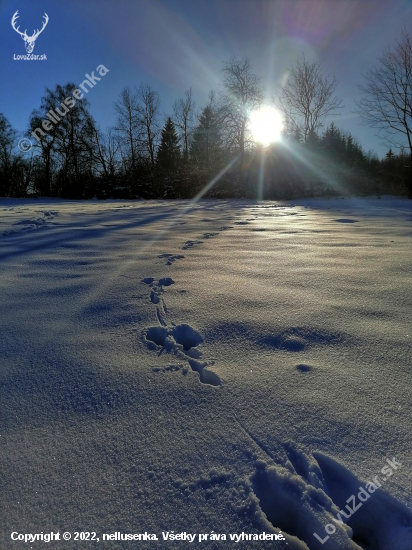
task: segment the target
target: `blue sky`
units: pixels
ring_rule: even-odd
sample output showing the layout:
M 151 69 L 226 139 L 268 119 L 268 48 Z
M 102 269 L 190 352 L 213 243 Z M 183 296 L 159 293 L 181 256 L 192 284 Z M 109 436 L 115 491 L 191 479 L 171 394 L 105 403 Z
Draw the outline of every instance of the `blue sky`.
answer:
M 16 130 L 25 131 L 31 111 L 38 107 L 45 88 L 70 82 L 78 84 L 101 63 L 110 71 L 87 95 L 93 115 L 102 128 L 114 124 L 113 104 L 123 87 L 148 83 L 159 92 L 164 115 L 172 114 L 172 103 L 191 86 L 199 108 L 206 103 L 210 89 L 218 90 L 222 64 L 234 55 L 250 57 L 256 73 L 261 75 L 268 101 L 276 94 L 276 87 L 296 60 L 304 53 L 307 58 L 319 60 L 327 74 L 335 75 L 340 82 L 338 92 L 345 105 L 341 116 L 333 119 L 340 128 L 351 131 L 359 140 L 366 151 L 372 149 L 382 156 L 387 150 L 375 135 L 375 130 L 362 127 L 353 112 L 355 99 L 359 98 L 358 84 L 362 83 L 362 74 L 374 65 L 385 47 L 395 43 L 403 28 L 412 29 L 412 0 L 114 0 L 2 0 L 0 7 L 0 108 Z M 15 61 L 12 56 L 25 54 L 24 40 L 11 28 L 12 15 L 19 10 L 18 25 L 30 35 L 41 26 L 44 13 L 49 16 L 48 25 L 37 39 L 33 54 L 47 54 L 47 61 Z

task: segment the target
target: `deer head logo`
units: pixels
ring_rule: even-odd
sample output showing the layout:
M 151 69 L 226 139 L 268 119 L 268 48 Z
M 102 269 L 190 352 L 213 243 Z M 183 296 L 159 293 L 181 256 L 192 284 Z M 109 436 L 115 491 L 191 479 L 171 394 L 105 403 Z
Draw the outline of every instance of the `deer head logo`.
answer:
M 46 18 L 40 31 L 37 28 L 37 33 L 35 30 L 32 36 L 28 36 L 26 32 L 27 28 L 23 33 L 19 31 L 19 27 L 15 26 L 18 16 L 18 11 L 16 11 L 12 19 L 11 23 L 14 30 L 19 33 L 25 42 L 25 46 L 27 53 L 31 54 L 35 46 L 35 42 L 40 33 L 43 31 L 47 24 L 49 19 L 46 13 L 43 17 Z

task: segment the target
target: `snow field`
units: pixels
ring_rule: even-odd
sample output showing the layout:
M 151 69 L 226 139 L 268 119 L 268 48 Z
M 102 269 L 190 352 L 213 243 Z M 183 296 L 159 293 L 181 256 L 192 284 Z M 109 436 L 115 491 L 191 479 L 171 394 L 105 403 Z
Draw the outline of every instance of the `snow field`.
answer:
M 286 203 L 236 201 L 162 202 L 27 200 L 0 200 L 1 310 L 1 343 L 5 508 L 2 545 L 10 544 L 9 531 L 32 532 L 64 530 L 141 532 L 242 533 L 283 533 L 286 541 L 202 541 L 201 547 L 345 549 L 412 550 L 410 407 L 412 208 L 408 201 L 389 198 L 317 200 Z M 401 464 L 348 519 L 347 501 L 371 480 L 394 457 Z M 188 541 L 159 542 L 158 548 L 187 548 Z M 128 543 L 117 541 L 106 548 L 127 548 Z M 76 548 L 75 542 L 66 542 L 64 548 Z

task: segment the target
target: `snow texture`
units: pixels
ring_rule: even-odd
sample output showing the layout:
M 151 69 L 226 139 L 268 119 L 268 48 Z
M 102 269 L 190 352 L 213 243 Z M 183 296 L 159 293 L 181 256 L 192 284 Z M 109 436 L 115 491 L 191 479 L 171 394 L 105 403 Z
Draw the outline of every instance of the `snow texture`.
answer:
M 24 542 L 10 542 L 10 532 L 93 531 L 101 533 L 157 533 L 159 542 L 138 543 L 151 548 L 219 548 L 315 550 L 412 550 L 411 398 L 412 276 L 412 202 L 390 197 L 375 199 L 306 200 L 289 203 L 242 201 L 70 201 L 47 199 L 0 199 L 0 319 L 2 498 L 1 548 L 28 548 Z M 283 533 L 285 541 L 173 541 L 162 541 L 162 530 L 178 533 Z M 99 541 L 88 548 L 131 548 L 134 543 Z M 86 547 L 73 540 L 63 543 L 66 550 Z M 351 496 L 362 505 L 351 513 Z M 64 548 L 58 543 L 48 543 L 48 548 Z M 30 547 L 43 548 L 45 543 L 33 543 Z

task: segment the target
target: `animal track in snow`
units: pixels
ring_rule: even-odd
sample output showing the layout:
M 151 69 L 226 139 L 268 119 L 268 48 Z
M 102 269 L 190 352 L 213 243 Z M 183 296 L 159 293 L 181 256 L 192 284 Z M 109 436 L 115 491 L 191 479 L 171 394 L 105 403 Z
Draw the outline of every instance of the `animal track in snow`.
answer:
M 204 241 L 196 240 L 189 240 L 187 241 L 186 241 L 184 246 L 181 248 L 184 250 L 191 248 L 196 245 L 202 244 L 203 242 Z
M 13 225 L 18 226 L 24 226 L 16 230 L 13 229 L 5 231 L 1 234 L 5 237 L 12 236 L 25 232 L 45 228 L 50 225 L 52 220 L 59 214 L 57 211 L 39 211 L 44 216 L 34 219 L 26 219 L 15 222 Z
M 213 362 L 209 363 L 205 362 L 201 362 L 194 359 L 189 359 L 188 361 L 190 366 L 192 370 L 198 372 L 201 383 L 217 386 L 221 385 L 221 381 L 219 377 L 216 373 L 212 371 L 207 369 L 206 367 L 213 365 Z
M 159 257 L 157 258 L 166 259 L 166 265 L 170 265 L 177 260 L 185 258 L 184 257 L 184 255 L 178 254 L 166 253 L 164 253 L 157 256 Z
M 176 260 L 183 259 L 185 256 L 181 254 L 165 253 L 160 254 L 157 258 L 166 259 L 166 265 L 170 265 L 176 261 Z M 218 231 L 204 233 L 202 237 L 203 239 L 207 239 L 218 236 L 219 232 L 227 230 L 232 228 L 234 226 L 221 226 Z M 183 250 L 187 250 L 192 248 L 198 245 L 203 244 L 203 241 L 199 240 L 187 240 L 182 247 Z M 211 219 L 206 218 L 200 221 L 208 222 L 215 221 Z M 244 223 L 242 222 L 235 222 L 238 223 Z
M 182 345 L 182 350 L 187 353 L 188 356 L 194 356 L 199 357 L 201 354 L 197 349 L 196 352 L 190 351 L 204 341 L 203 340 L 199 333 L 193 329 L 190 325 L 182 324 L 171 328 L 163 327 L 151 327 L 145 332 L 146 340 L 153 342 L 155 345 L 165 347 L 172 347 L 176 344 Z
M 164 352 L 173 354 L 180 359 L 187 359 L 192 370 L 198 372 L 201 383 L 217 386 L 221 384 L 220 377 L 215 373 L 206 368 L 213 363 L 202 362 L 198 360 L 202 357 L 202 353 L 196 347 L 203 342 L 201 335 L 188 324 L 182 324 L 172 327 L 159 326 L 147 328 L 144 332 L 144 338 L 151 349 L 158 351 L 159 355 Z
M 281 529 L 292 548 L 301 548 L 298 541 L 305 542 L 310 550 L 393 550 L 395 542 L 397 550 L 412 550 L 412 514 L 407 507 L 389 495 L 376 484 L 376 480 L 381 484 L 384 479 L 382 475 L 363 483 L 350 471 L 333 459 L 321 453 L 315 453 L 309 457 L 297 450 L 293 443 L 284 443 L 286 457 L 270 467 L 262 460 L 256 460 L 256 470 L 250 479 L 252 489 L 259 501 L 261 523 L 267 528 L 269 523 L 276 529 Z M 247 432 L 258 446 L 273 459 L 275 459 L 254 436 Z
M 305 373 L 313 370 L 313 367 L 310 366 L 305 364 L 298 364 L 295 369 L 302 373 Z
M 158 351 L 159 355 L 164 352 L 174 354 L 177 358 L 187 360 L 192 370 L 198 372 L 201 383 L 217 386 L 221 384 L 220 379 L 217 374 L 206 368 L 213 363 L 198 361 L 202 356 L 201 351 L 196 347 L 204 341 L 199 333 L 188 324 L 173 325 L 172 328 L 168 326 L 166 317 L 167 313 L 167 308 L 163 296 L 164 288 L 174 284 L 174 280 L 170 277 L 160 278 L 157 283 L 153 277 L 147 277 L 141 280 L 150 287 L 150 301 L 156 305 L 156 310 L 157 316 L 160 326 L 150 327 L 143 331 L 143 338 L 150 349 Z M 168 368 L 165 370 L 181 370 Z M 186 374 L 184 368 L 182 374 Z M 155 372 L 159 372 L 161 367 Z
M 167 311 L 167 307 L 162 295 L 164 291 L 162 287 L 171 285 L 175 283 L 172 278 L 168 277 L 162 278 L 156 283 L 153 277 L 147 277 L 143 279 L 142 278 L 142 282 L 150 286 L 151 289 L 150 294 L 150 301 L 158 307 L 156 307 L 158 322 L 163 326 L 167 325 L 166 317 Z
M 174 284 L 174 280 L 170 277 L 167 277 L 159 279 L 159 286 L 169 286 L 173 284 Z

